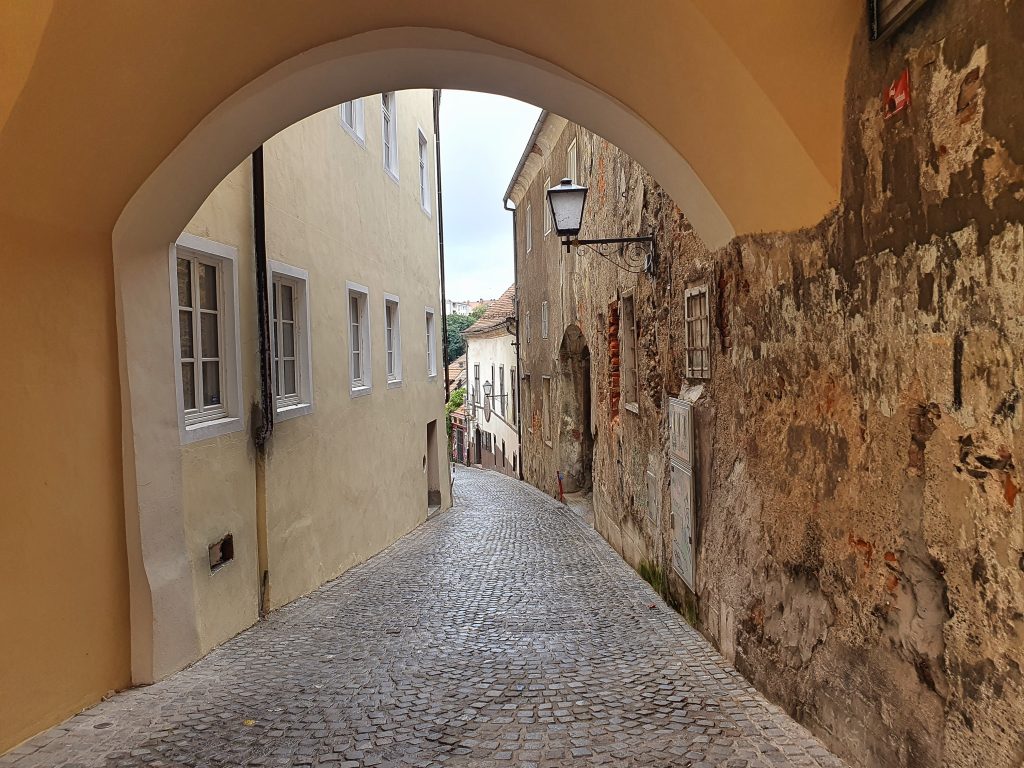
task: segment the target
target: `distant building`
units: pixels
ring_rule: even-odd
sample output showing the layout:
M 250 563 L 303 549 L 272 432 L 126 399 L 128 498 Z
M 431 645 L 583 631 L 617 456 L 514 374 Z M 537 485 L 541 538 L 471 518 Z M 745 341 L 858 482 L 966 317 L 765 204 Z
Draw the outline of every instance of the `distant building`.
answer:
M 446 310 L 446 314 L 451 315 L 453 314 L 458 315 L 467 316 L 471 313 L 472 309 L 470 302 L 458 301 L 447 299 L 445 303 Z
M 515 327 L 515 287 L 511 286 L 502 296 L 490 303 L 483 315 L 463 333 L 467 343 L 466 359 L 469 378 L 467 403 L 468 463 L 494 469 L 518 478 L 520 467 L 519 436 L 519 409 L 516 366 Z

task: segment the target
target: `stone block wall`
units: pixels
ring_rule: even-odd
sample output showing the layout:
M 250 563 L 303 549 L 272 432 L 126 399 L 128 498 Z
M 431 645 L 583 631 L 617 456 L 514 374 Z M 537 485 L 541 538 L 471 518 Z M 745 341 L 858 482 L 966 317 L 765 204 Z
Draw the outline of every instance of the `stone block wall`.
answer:
M 576 126 L 582 180 L 591 190 L 584 232 L 593 237 L 657 233 L 659 257 L 653 274 L 634 274 L 588 251 L 556 256 L 544 266 L 521 265 L 519 294 L 526 303 L 541 290 L 552 299 L 552 336 L 576 324 L 590 346 L 594 427 L 594 503 L 597 528 L 632 565 L 662 574 L 668 594 L 755 684 L 857 766 L 1020 766 L 1024 761 L 1024 519 L 1019 491 L 1024 478 L 1024 144 L 1024 2 L 932 2 L 888 42 L 855 42 L 847 91 L 843 191 L 835 212 L 814 229 L 739 238 L 717 252 L 708 252 L 651 177 L 614 147 Z M 693 385 L 703 385 L 695 410 L 697 439 L 697 579 L 693 593 L 672 573 L 666 399 Z M 712 377 L 706 381 L 685 378 L 684 290 L 705 283 L 711 290 Z M 612 336 L 620 296 L 632 291 L 637 315 L 638 413 L 619 407 Z M 555 429 L 556 450 L 547 450 L 524 434 L 525 477 L 549 492 L 565 430 Z M 881 95 L 906 66 L 912 89 L 911 108 L 886 119 Z M 524 344 L 523 367 L 536 380 L 551 374 L 559 400 L 558 371 L 550 353 Z

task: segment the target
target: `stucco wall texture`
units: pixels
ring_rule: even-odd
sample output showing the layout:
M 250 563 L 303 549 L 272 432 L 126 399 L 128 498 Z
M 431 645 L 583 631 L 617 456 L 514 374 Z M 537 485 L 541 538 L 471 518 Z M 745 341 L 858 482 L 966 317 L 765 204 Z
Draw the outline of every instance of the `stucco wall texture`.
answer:
M 425 133 L 432 158 L 432 92 L 423 90 L 397 93 L 399 181 L 386 174 L 382 165 L 380 97 L 365 97 L 365 140 L 359 141 L 343 128 L 337 107 L 313 115 L 267 141 L 264 147 L 266 218 L 268 259 L 307 271 L 312 357 L 313 411 L 277 423 L 264 455 L 254 449 L 249 414 L 260 398 L 252 229 L 252 163 L 246 160 L 215 189 L 185 229 L 189 233 L 237 248 L 245 430 L 181 446 L 184 527 L 194 595 L 199 654 L 204 654 L 258 620 L 262 577 L 258 554 L 258 516 L 266 516 L 266 609 L 286 604 L 373 555 L 427 518 L 426 425 L 431 420 L 443 425 L 443 389 L 440 375 L 427 376 L 425 310 L 439 308 L 440 294 L 435 217 L 419 204 L 418 129 Z M 367 287 L 373 393 L 356 399 L 349 396 L 347 280 Z M 398 296 L 402 367 L 401 386 L 385 386 L 384 292 Z M 207 547 L 227 533 L 234 536 L 234 561 L 211 573 Z M 443 507 L 450 505 L 447 456 L 439 458 Z M 165 269 L 156 273 L 160 291 L 170 292 Z M 148 354 L 170 355 L 170 346 L 155 344 Z M 433 196 L 434 168 L 430 161 L 429 182 Z M 438 356 L 441 343 L 439 330 L 434 337 Z
M 595 431 L 594 492 L 597 527 L 632 564 L 666 572 L 670 595 L 746 676 L 857 766 L 1020 766 L 1024 758 L 1024 520 L 1022 509 L 1024 294 L 1024 126 L 1020 119 L 1024 3 L 929 4 L 893 38 L 880 44 L 855 43 L 847 91 L 843 193 L 836 212 L 812 230 L 741 237 L 720 251 L 708 252 L 651 177 L 610 144 L 571 125 L 551 150 L 527 193 L 538 211 L 545 174 L 560 177 L 568 135 L 579 135 L 581 179 L 592 189 L 582 236 L 632 235 L 655 229 L 660 257 L 654 277 L 632 276 L 591 255 L 559 257 L 552 237 L 543 238 L 543 261 L 520 263 L 519 290 L 523 308 L 562 296 L 556 335 L 577 322 L 592 353 Z M 671 572 L 666 400 L 699 381 L 684 378 L 683 290 L 703 283 L 711 287 L 712 371 L 697 399 L 697 570 L 695 595 Z M 609 409 L 608 309 L 628 290 L 635 291 L 641 353 L 639 414 Z M 559 453 L 524 432 L 525 477 L 550 493 Z M 907 66 L 913 95 L 910 108 L 885 120 L 881 96 Z M 535 380 L 556 370 L 550 349 L 524 344 L 523 370 Z M 648 516 L 647 469 L 659 478 L 662 515 L 656 527 Z

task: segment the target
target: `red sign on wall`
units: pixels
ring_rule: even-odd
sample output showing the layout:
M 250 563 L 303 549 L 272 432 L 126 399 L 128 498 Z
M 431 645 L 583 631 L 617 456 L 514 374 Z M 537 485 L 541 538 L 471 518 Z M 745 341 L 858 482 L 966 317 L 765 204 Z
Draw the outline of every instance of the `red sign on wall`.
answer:
M 910 90 L 909 69 L 905 68 L 899 77 L 890 86 L 887 92 L 884 103 L 884 114 L 886 120 L 900 112 L 910 105 L 911 99 Z

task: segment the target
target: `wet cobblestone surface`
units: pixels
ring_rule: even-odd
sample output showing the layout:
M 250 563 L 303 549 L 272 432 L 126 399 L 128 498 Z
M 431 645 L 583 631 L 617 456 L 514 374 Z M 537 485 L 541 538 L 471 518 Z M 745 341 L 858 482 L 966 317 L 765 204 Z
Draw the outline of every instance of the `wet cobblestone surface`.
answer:
M 843 766 L 805 730 L 765 700 L 643 582 L 578 515 L 523 484 L 493 472 L 459 468 L 455 490 L 456 506 L 417 529 L 381 554 L 221 646 L 198 663 L 158 684 L 118 694 L 0 758 L 2 768 L 116 768 L 198 766 L 570 766 Z

